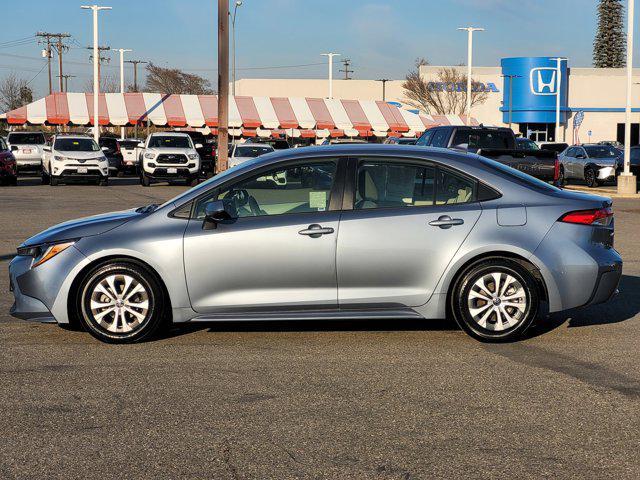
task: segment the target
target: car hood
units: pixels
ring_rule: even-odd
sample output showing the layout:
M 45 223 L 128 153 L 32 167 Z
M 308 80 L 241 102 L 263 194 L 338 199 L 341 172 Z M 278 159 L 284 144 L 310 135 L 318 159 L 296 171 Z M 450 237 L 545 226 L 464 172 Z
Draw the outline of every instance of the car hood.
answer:
M 148 148 L 144 151 L 147 153 L 148 152 L 160 154 L 195 154 L 198 152 L 194 149 L 169 148 Z
M 76 159 L 83 160 L 102 158 L 105 154 L 101 151 L 64 151 L 56 150 L 54 155 L 66 156 L 65 157 Z
M 82 218 L 69 221 L 53 226 L 35 235 L 24 242 L 22 246 L 27 246 L 98 235 L 113 229 L 125 223 L 131 219 L 140 216 L 134 209 L 117 212 L 114 212 Z

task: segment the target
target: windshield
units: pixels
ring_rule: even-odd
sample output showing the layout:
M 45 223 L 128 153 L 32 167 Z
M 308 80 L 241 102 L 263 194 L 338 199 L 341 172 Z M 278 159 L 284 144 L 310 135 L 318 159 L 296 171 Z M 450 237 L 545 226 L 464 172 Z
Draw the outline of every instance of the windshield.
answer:
M 122 149 L 123 148 L 127 148 L 129 149 L 136 148 L 140 142 L 137 140 L 120 140 L 119 143 Z
M 273 148 L 266 146 L 237 146 L 234 156 L 237 157 L 245 157 L 254 158 L 267 153 L 273 152 Z
M 457 130 L 452 143 L 452 147 L 467 148 L 471 150 L 484 149 L 513 149 L 513 134 L 503 130 L 469 130 L 464 129 Z
M 529 139 L 521 139 L 517 141 L 518 149 L 525 150 L 538 150 L 540 149 L 538 145 L 533 141 Z
M 510 179 L 514 180 L 518 183 L 543 191 L 561 191 L 557 187 L 517 170 L 500 163 L 484 157 L 478 156 L 477 158 L 483 163 L 499 171 L 506 176 L 510 177 Z
M 36 132 L 32 133 L 10 133 L 8 136 L 8 143 L 15 145 L 45 145 L 45 139 L 44 134 Z
M 149 142 L 149 148 L 167 148 L 184 149 L 188 149 L 192 148 L 189 136 L 153 136 Z
M 584 146 L 589 158 L 614 158 L 620 156 L 620 151 L 614 147 L 608 146 Z
M 99 151 L 100 149 L 94 140 L 90 138 L 57 138 L 54 145 L 54 149 L 60 151 L 75 151 L 80 152 Z

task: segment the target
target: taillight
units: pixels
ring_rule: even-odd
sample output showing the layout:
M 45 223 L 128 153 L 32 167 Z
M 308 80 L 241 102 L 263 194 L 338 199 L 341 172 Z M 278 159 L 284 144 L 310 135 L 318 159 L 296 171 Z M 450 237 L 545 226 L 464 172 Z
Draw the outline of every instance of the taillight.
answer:
M 560 176 L 560 163 L 558 158 L 555 159 L 554 172 L 554 181 L 556 182 L 559 180 Z
M 614 213 L 611 207 L 598 209 L 584 210 L 570 212 L 562 216 L 559 220 L 560 222 L 587 225 L 594 225 L 607 226 L 611 224 L 613 219 Z

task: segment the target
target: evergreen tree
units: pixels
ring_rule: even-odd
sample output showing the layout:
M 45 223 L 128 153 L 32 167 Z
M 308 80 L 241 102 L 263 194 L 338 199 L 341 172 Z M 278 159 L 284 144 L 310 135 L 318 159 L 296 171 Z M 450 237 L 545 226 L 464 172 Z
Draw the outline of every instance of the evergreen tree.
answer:
M 601 0 L 598 9 L 598 27 L 594 43 L 593 60 L 595 68 L 623 68 L 626 64 L 626 40 L 624 32 L 624 7 L 621 0 Z

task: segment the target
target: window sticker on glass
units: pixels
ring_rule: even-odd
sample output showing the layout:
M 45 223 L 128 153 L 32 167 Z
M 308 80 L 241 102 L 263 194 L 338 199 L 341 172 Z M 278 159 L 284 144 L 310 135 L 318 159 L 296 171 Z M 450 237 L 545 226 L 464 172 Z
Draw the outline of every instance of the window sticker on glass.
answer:
M 73 145 L 79 145 L 79 142 L 77 141 L 73 141 Z
M 323 211 L 326 209 L 327 199 L 327 191 L 313 191 L 309 193 L 309 200 L 310 208 L 315 209 L 319 211 Z

